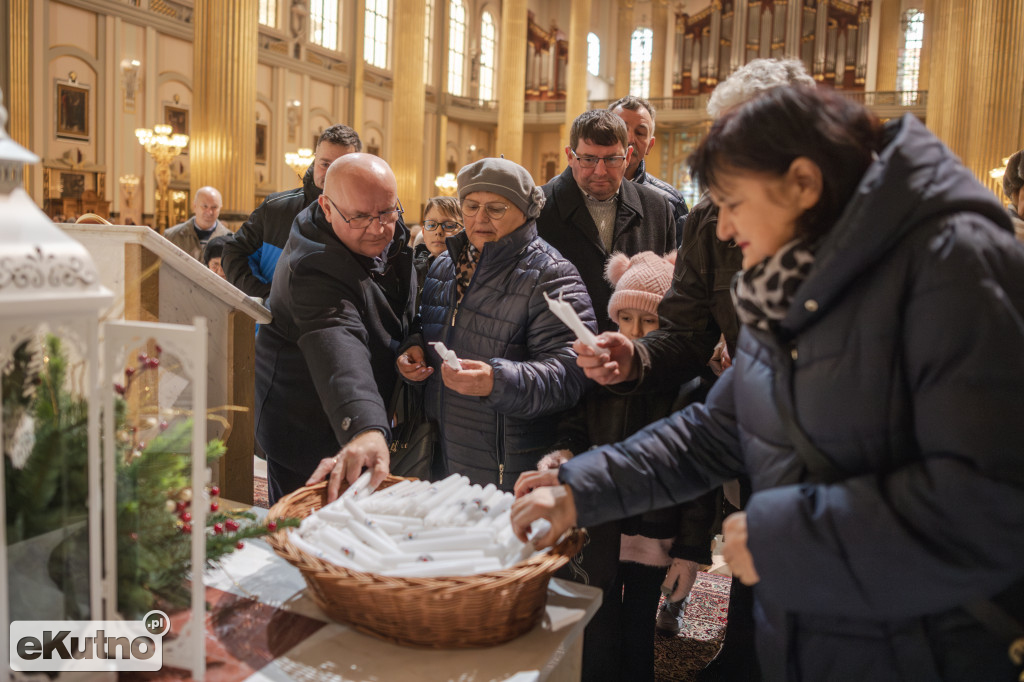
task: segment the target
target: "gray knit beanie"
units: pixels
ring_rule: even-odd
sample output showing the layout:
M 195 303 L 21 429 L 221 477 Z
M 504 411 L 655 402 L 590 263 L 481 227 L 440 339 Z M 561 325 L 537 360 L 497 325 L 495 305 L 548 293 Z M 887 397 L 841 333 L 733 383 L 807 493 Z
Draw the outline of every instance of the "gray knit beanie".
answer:
M 1009 159 L 1003 177 L 1003 191 L 1007 197 L 1012 199 L 1017 192 L 1024 186 L 1024 149 L 1012 155 Z
M 484 158 L 463 167 L 457 176 L 458 196 L 461 203 L 469 193 L 482 191 L 497 194 L 507 199 L 520 210 L 528 219 L 537 218 L 545 202 L 545 197 L 541 188 L 536 186 L 530 173 L 523 167 L 511 161 L 500 158 Z

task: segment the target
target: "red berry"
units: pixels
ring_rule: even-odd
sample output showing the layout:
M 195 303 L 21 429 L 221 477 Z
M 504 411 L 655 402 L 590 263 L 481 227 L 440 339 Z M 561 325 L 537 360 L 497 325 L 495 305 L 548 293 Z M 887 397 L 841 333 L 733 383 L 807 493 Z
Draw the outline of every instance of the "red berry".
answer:
M 114 383 L 114 389 L 116 393 L 123 396 L 126 391 L 125 386 L 119 383 Z
M 159 424 L 159 428 L 162 432 L 163 431 L 167 429 L 169 425 L 167 421 L 163 420 L 161 420 Z
M 185 511 L 181 513 L 179 517 L 182 521 L 187 523 L 191 521 L 192 520 L 192 516 L 190 512 Z
M 148 358 L 148 354 L 144 352 L 140 352 L 138 356 L 138 361 L 141 363 L 145 363 L 145 362 Z
M 224 529 L 224 525 L 223 524 L 218 522 L 214 524 L 213 529 L 215 534 L 219 534 L 223 533 Z
M 153 357 L 149 357 L 145 362 L 146 368 L 154 368 L 158 367 L 160 363 L 160 359 Z
M 216 496 L 220 494 L 220 488 L 215 485 L 210 488 L 210 494 L 214 496 Z
M 217 512 L 219 508 L 219 504 L 216 502 L 212 502 L 210 505 L 210 511 L 213 512 Z
M 236 549 L 238 549 L 240 550 L 244 548 L 244 543 L 240 541 L 236 543 Z
M 135 374 L 136 370 L 134 367 L 127 367 L 125 370 L 125 377 L 130 378 Z
M 239 529 L 239 525 L 234 519 L 229 519 L 225 521 L 225 526 L 228 531 L 235 531 Z
M 130 537 L 133 542 L 137 542 L 138 538 L 138 534 L 135 532 L 130 533 Z
M 277 527 L 277 525 L 275 521 L 271 521 L 267 522 L 266 526 L 269 531 L 275 531 Z
M 182 533 L 190 534 L 192 529 L 190 524 L 188 523 L 184 523 L 181 528 Z
M 161 355 L 162 353 L 162 348 L 159 344 L 155 344 L 154 346 L 154 350 L 157 355 Z
M 188 503 L 180 499 L 175 506 L 176 510 L 179 514 L 185 511 L 188 507 Z

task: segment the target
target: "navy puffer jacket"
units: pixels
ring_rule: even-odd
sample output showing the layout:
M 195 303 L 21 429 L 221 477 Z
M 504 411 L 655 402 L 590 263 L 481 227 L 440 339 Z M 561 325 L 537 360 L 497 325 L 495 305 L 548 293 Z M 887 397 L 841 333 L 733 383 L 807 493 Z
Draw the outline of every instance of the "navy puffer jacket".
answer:
M 426 342 L 441 341 L 461 358 L 488 362 L 494 370 L 494 389 L 488 397 L 463 396 L 443 386 L 438 355 L 427 345 L 425 354 L 434 371 L 425 395 L 427 415 L 438 422 L 449 471 L 462 473 L 478 484 L 494 483 L 505 490 L 511 490 L 520 472 L 534 469 L 538 460 L 553 448 L 559 414 L 577 404 L 587 382 L 571 347 L 575 335 L 551 313 L 542 294 L 564 295 L 587 325 L 596 332 L 595 317 L 587 291 L 575 267 L 537 235 L 535 222 L 531 220 L 502 239 L 485 245 L 470 285 L 456 311 L 456 276 L 454 262 L 468 240 L 465 231 L 447 239 L 448 253 L 442 253 L 431 266 L 423 289 L 421 309 L 423 337 Z
M 922 124 L 910 115 L 886 125 L 890 141 L 864 175 L 846 210 L 819 247 L 813 269 L 798 290 L 778 335 L 743 327 L 733 365 L 714 386 L 705 405 L 692 406 L 650 426 L 624 442 L 578 456 L 561 467 L 558 477 L 573 489 L 580 524 L 596 523 L 687 500 L 745 471 L 755 489 L 747 507 L 748 545 L 761 581 L 754 587 L 760 663 L 768 680 L 1011 680 L 1005 644 L 962 607 L 978 598 L 991 598 L 1021 619 L 1024 548 L 1024 248 L 1013 239 L 1008 218 L 996 200 Z M 808 474 L 779 415 L 779 400 L 790 402 L 798 424 L 843 474 L 837 483 L 825 483 Z M 791 386 L 791 401 L 776 386 Z

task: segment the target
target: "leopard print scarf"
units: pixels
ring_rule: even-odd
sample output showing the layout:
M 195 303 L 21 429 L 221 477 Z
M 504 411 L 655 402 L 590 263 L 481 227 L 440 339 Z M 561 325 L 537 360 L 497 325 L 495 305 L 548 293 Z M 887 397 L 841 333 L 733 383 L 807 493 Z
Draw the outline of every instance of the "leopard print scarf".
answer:
M 751 325 L 764 330 L 771 330 L 773 324 L 784 318 L 796 292 L 811 270 L 814 263 L 814 253 L 805 241 L 797 238 L 782 247 L 775 254 L 748 269 L 738 273 L 733 281 L 732 296 L 740 323 Z

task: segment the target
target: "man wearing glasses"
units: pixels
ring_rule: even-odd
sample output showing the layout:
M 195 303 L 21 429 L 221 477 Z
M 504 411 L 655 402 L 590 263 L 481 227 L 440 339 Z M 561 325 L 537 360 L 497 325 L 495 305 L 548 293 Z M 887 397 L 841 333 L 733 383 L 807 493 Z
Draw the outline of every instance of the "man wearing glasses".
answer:
M 608 110 L 622 118 L 626 125 L 629 138 L 629 145 L 633 150 L 625 171 L 625 178 L 635 183 L 645 185 L 657 191 L 667 198 L 672 206 L 675 222 L 675 234 L 677 246 L 682 243 L 683 228 L 688 210 L 682 194 L 668 183 L 647 172 L 644 159 L 653 151 L 655 143 L 655 110 L 648 100 L 632 95 L 628 95 L 609 105 Z
M 258 443 L 267 454 L 270 503 L 301 486 L 330 476 L 330 496 L 333 500 L 343 479 L 353 482 L 365 467 L 371 469 L 373 487 L 389 473 L 388 439 L 390 434 L 387 406 L 397 378 L 394 351 L 407 334 L 413 314 L 415 291 L 412 257 L 394 175 L 382 158 L 357 152 L 337 158 L 328 169 L 321 197 L 297 216 L 275 272 L 269 303 L 274 314 L 272 322 L 261 329 L 256 346 L 256 433 Z
M 537 221 L 539 235 L 577 267 L 592 299 L 600 331 L 616 329 L 607 312 L 612 287 L 604 276 L 605 263 L 612 252 L 624 252 L 628 257 L 643 251 L 653 251 L 660 256 L 676 248 L 673 210 L 667 199 L 651 188 L 622 180 L 633 151 L 629 145 L 627 129 L 622 119 L 607 110 L 590 110 L 575 118 L 570 131 L 570 144 L 565 149 L 568 165 L 566 170 L 543 187 L 547 201 Z

